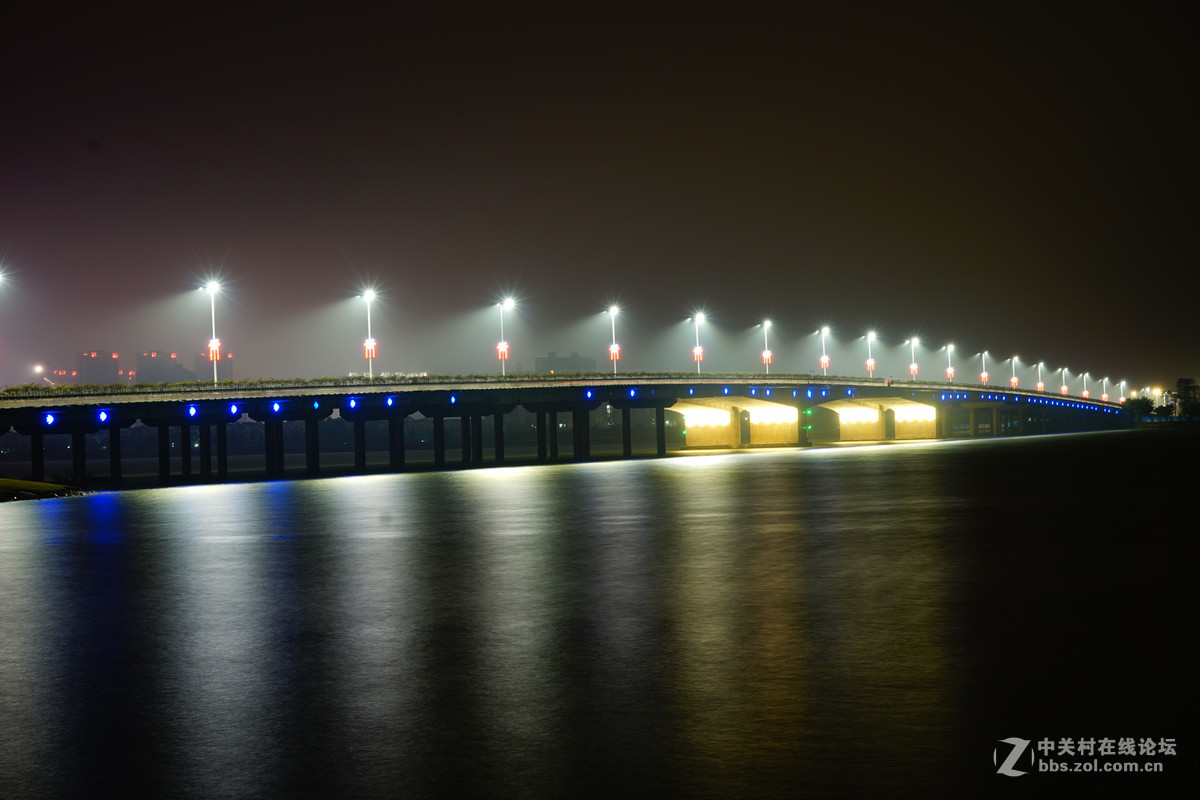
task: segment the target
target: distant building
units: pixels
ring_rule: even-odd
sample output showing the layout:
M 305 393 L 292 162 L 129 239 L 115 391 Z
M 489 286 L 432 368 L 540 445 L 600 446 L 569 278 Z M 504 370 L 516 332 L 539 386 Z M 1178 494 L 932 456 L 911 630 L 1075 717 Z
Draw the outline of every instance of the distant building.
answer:
M 594 358 L 582 357 L 576 352 L 572 352 L 569 357 L 560 357 L 554 352 L 550 352 L 547 357 L 539 357 L 535 359 L 535 372 L 545 374 L 587 372 L 596 372 L 596 362 Z
M 189 370 L 178 360 L 178 354 L 155 350 L 151 350 L 138 355 L 136 369 L 133 373 L 135 382 L 152 384 L 165 383 L 187 382 L 196 380 L 196 373 Z
M 195 378 L 200 381 L 211 380 L 213 376 L 213 363 L 208 352 L 204 351 L 195 356 Z M 218 350 L 216 354 L 217 364 L 217 380 L 234 380 L 232 363 L 233 353 L 225 352 Z
M 123 371 L 119 368 L 118 354 L 114 352 L 96 351 L 85 351 L 77 356 L 77 374 L 72 382 L 78 385 L 100 385 L 105 386 L 123 382 L 125 378 Z

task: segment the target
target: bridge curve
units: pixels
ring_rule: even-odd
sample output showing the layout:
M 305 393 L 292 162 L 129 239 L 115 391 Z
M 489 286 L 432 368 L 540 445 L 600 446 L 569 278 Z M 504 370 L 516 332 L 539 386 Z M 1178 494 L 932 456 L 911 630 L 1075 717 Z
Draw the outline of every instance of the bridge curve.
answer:
M 283 477 L 283 422 L 304 423 L 305 475 L 320 474 L 319 422 L 336 414 L 354 425 L 355 472 L 366 471 L 366 421 L 387 422 L 389 469 L 405 469 L 403 420 L 416 413 L 433 421 L 434 467 L 446 467 L 446 420 L 460 421 L 463 466 L 483 464 L 483 419 L 492 418 L 494 463 L 504 463 L 504 417 L 520 407 L 536 417 L 538 462 L 558 459 L 558 416 L 571 415 L 573 460 L 590 459 L 590 415 L 602 406 L 621 412 L 622 456 L 631 457 L 631 414 L 636 410 L 653 411 L 657 455 L 666 455 L 667 414 L 680 414 L 685 447 L 803 446 L 816 442 L 1020 435 L 1129 427 L 1133 420 L 1117 403 L 976 385 L 795 375 L 610 375 L 563 378 L 443 378 L 415 381 L 277 382 L 159 387 L 100 387 L 76 391 L 29 389 L 6 392 L 0 400 L 0 431 L 13 430 L 29 438 L 32 479 L 44 480 L 44 437 L 54 434 L 72 436 L 72 464 L 77 483 L 86 483 L 85 435 L 108 430 L 109 486 L 121 486 L 121 430 L 137 424 L 158 428 L 159 483 L 192 481 L 191 453 L 183 452 L 179 476 L 171 476 L 168 442 L 172 428 L 190 443 L 190 428 L 198 429 L 199 480 L 212 480 L 214 454 L 217 480 L 228 480 L 226 430 L 229 423 L 251 420 L 263 426 L 265 478 Z

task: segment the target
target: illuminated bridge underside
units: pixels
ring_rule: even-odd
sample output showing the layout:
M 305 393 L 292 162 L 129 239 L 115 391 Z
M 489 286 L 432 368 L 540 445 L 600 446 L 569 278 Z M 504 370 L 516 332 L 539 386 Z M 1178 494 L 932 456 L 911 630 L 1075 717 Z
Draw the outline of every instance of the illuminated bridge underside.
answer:
M 686 441 L 688 447 L 736 447 L 781 444 L 797 444 L 800 439 L 798 427 L 799 411 L 796 406 L 754 398 L 740 397 L 729 399 L 692 399 L 675 403 L 670 410 L 682 413 L 685 419 Z
M 821 405 L 838 415 L 839 439 L 843 441 L 863 441 L 893 439 L 914 439 L 933 438 L 937 436 L 937 408 L 931 405 L 904 398 L 839 399 Z

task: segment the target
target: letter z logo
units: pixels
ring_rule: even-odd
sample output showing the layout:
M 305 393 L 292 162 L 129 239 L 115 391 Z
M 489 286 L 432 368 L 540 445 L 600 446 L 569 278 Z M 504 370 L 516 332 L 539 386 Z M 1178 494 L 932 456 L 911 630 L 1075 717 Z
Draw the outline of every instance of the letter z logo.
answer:
M 1022 738 L 1011 737 L 999 741 L 1005 744 L 1011 745 L 1011 750 L 1003 763 L 999 765 L 997 770 L 998 774 L 1014 777 L 1026 774 L 1023 770 L 1014 769 L 1014 767 L 1031 742 Z M 993 763 L 996 764 L 998 760 L 998 752 L 999 748 L 995 748 L 993 754 Z M 1033 764 L 1033 754 L 1030 750 L 1030 764 Z

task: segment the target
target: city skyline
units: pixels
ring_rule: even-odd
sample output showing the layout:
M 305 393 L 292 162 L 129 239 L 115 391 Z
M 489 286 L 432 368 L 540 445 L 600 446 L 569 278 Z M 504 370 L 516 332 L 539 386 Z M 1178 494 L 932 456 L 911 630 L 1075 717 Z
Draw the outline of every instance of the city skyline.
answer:
M 505 323 L 513 370 L 551 352 L 577 352 L 608 368 L 609 304 L 619 303 L 622 368 L 686 372 L 691 367 L 689 315 L 708 312 L 705 369 L 754 372 L 763 341 L 758 322 L 771 318 L 772 371 L 818 372 L 812 331 L 830 324 L 831 374 L 859 375 L 858 337 L 876 329 L 881 362 L 913 335 L 929 343 L 928 368 L 940 370 L 936 348 L 953 341 L 965 357 L 985 348 L 1000 362 L 1013 355 L 1146 386 L 1200 373 L 1187 323 L 1190 295 L 1174 286 L 1199 255 L 1193 228 L 1196 114 L 1189 87 L 1195 66 L 1177 26 L 1163 15 L 1115 6 L 1076 12 L 1015 3 L 996 10 L 929 5 L 851 10 L 802 5 L 785 12 L 751 9 L 735 17 L 633 10 L 588 18 L 526 11 L 412 12 L 315 20 L 202 13 L 186 31 L 111 12 L 16 20 L 23 35 L 2 55 L 11 123 L 0 132 L 0 269 L 0 385 L 28 383 L 35 363 L 51 364 L 84 350 L 201 352 L 210 338 L 208 298 L 195 290 L 214 277 L 224 285 L 215 303 L 216 335 L 237 353 L 238 377 L 314 377 L 366 371 L 364 289 L 379 290 L 371 318 L 376 372 L 486 373 L 497 371 L 495 303 L 511 293 L 519 303 Z

